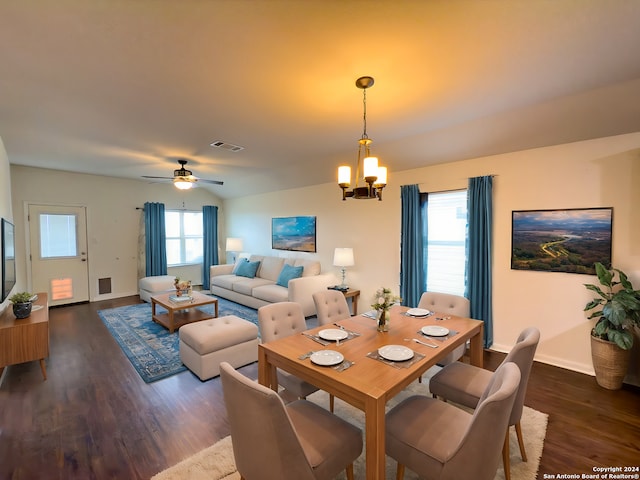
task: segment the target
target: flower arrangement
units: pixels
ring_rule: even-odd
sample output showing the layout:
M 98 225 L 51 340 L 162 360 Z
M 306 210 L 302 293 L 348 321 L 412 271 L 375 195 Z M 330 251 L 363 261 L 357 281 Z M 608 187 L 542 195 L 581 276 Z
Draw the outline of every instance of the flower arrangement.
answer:
M 191 293 L 191 281 L 181 281 L 179 277 L 176 277 L 174 281 L 174 285 L 178 296 L 182 296 L 182 293 L 186 293 L 187 295 Z
M 385 332 L 389 330 L 389 325 L 390 317 L 389 310 L 393 304 L 402 300 L 399 296 L 393 294 L 391 290 L 382 286 L 376 292 L 374 298 L 374 302 L 370 305 L 379 312 L 378 321 L 377 319 L 378 324 L 377 329 L 381 332 Z
M 374 303 L 370 305 L 377 310 L 387 310 L 394 304 L 401 301 L 401 297 L 394 295 L 390 289 L 384 287 L 380 287 L 376 292 L 374 296 Z

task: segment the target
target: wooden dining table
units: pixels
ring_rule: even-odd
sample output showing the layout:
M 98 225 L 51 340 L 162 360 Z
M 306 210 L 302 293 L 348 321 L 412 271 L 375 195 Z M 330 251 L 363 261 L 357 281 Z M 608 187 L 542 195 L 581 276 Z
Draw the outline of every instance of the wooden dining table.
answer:
M 297 376 L 365 412 L 366 466 L 366 479 L 371 480 L 381 480 L 385 478 L 385 407 L 387 402 L 459 346 L 470 340 L 469 356 L 471 364 L 483 367 L 483 321 L 437 313 L 424 318 L 407 316 L 407 307 L 393 306 L 391 312 L 389 332 L 378 332 L 376 320 L 360 315 L 337 322 L 346 329 L 361 334 L 349 339 L 323 346 L 305 335 L 297 334 L 259 345 L 258 366 L 258 380 L 263 385 L 278 391 L 276 369 L 280 368 Z M 345 359 L 355 363 L 347 369 L 340 371 L 330 366 L 315 365 L 309 358 L 299 359 L 302 354 L 320 350 L 333 350 L 341 353 Z M 382 361 L 366 355 L 375 353 L 385 345 L 401 345 L 411 348 L 417 356 L 424 355 L 419 361 L 411 360 L 407 363 Z M 437 325 L 458 333 L 439 340 L 431 340 L 419 333 L 421 328 L 430 325 Z M 337 327 L 324 325 L 311 329 L 304 333 L 317 335 L 320 330 Z M 414 338 L 439 346 L 434 348 L 406 340 Z

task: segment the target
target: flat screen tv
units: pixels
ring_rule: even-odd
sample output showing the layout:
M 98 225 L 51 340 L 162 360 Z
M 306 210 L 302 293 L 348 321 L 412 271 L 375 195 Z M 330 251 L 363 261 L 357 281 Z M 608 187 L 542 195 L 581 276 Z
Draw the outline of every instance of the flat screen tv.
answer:
M 2 302 L 6 299 L 16 282 L 15 249 L 15 238 L 14 225 L 5 219 L 2 219 L 1 229 L 2 241 L 1 247 L 2 257 Z

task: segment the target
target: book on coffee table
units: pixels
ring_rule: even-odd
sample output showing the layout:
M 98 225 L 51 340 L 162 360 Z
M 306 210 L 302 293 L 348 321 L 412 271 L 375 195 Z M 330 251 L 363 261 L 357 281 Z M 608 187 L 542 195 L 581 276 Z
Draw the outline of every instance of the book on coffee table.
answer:
M 192 301 L 194 299 L 190 296 L 188 296 L 182 295 L 184 296 L 171 295 L 170 297 L 169 295 L 169 300 L 175 303 L 188 303 Z

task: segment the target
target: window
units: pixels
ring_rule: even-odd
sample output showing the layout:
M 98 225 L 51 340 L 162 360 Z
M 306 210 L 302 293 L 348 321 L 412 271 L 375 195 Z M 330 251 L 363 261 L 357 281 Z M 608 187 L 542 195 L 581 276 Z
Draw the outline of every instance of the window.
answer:
M 441 292 L 464 296 L 465 292 L 467 218 L 467 190 L 455 191 L 428 194 L 423 202 L 423 215 L 425 231 L 426 287 L 427 291 Z
M 178 211 L 174 211 L 166 210 L 165 215 L 166 247 L 167 253 L 167 262 L 168 266 L 173 266 L 202 263 L 203 259 L 203 220 L 201 212 Z
M 77 219 L 75 215 L 57 214 L 40 214 L 39 218 L 40 228 L 40 258 L 45 259 L 68 257 L 76 257 L 78 254 L 77 241 Z

